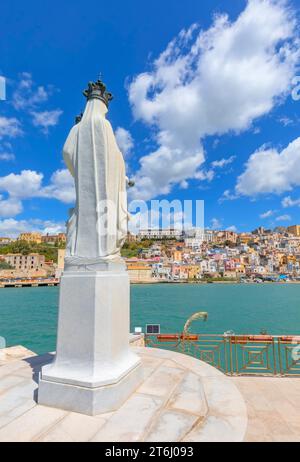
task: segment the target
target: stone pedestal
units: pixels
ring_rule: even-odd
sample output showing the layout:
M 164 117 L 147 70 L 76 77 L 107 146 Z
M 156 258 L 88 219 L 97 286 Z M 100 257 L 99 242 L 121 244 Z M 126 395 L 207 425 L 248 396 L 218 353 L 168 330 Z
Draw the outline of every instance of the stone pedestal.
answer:
M 129 350 L 129 280 L 127 272 L 120 266 L 107 266 L 103 269 L 91 270 L 74 270 L 70 269 L 64 273 L 61 280 L 59 308 L 57 350 L 54 362 L 42 369 L 39 385 L 38 400 L 39 404 L 50 406 L 91 415 L 109 412 L 118 408 L 139 385 L 142 380 L 142 370 L 139 357 Z

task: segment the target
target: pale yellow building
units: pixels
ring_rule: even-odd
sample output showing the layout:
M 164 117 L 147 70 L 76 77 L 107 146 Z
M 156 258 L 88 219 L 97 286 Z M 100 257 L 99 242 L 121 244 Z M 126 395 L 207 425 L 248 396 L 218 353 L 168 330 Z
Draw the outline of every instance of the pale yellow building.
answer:
M 28 255 L 17 254 L 13 254 L 1 255 L 1 259 L 5 261 L 11 265 L 12 269 L 0 270 L 0 279 L 27 278 L 38 278 L 45 277 L 48 275 L 50 268 L 45 262 L 45 256 L 33 253 Z
M 182 260 L 182 251 L 180 250 L 176 250 L 172 252 L 172 260 L 177 262 L 181 262 Z
M 35 270 L 43 268 L 45 265 L 45 255 L 40 255 L 36 253 L 32 253 L 28 255 L 16 254 L 10 254 L 0 256 L 4 260 L 14 268 L 18 270 Z
M 239 242 L 243 244 L 247 244 L 250 241 L 257 241 L 258 239 L 259 238 L 255 237 L 250 233 L 240 233 L 238 237 Z
M 223 276 L 224 278 L 233 279 L 237 279 L 237 271 L 235 270 L 226 270 L 225 272 L 224 270 Z
M 300 225 L 292 225 L 294 226 L 289 226 L 287 229 L 288 233 L 289 233 L 297 237 L 300 237 Z
M 126 265 L 128 266 L 127 267 L 129 278 L 131 283 L 140 283 L 153 282 L 152 271 L 152 267 L 148 265 L 144 264 L 136 263 L 130 263 Z
M 188 279 L 198 279 L 200 276 L 200 269 L 199 265 L 191 265 L 187 266 L 188 275 Z
M 0 246 L 3 246 L 8 245 L 15 241 L 15 239 L 7 237 L 0 237 Z
M 43 243 L 58 245 L 56 244 L 62 244 L 66 243 L 66 234 L 64 233 L 59 233 L 56 235 L 50 235 L 48 234 L 41 237 Z
M 30 243 L 38 243 L 38 244 L 42 242 L 42 236 L 40 233 L 36 232 L 30 232 L 26 233 L 21 233 L 18 238 L 18 240 L 23 241 Z
M 64 269 L 64 265 L 65 261 L 64 262 L 65 257 L 65 253 L 66 253 L 65 249 L 58 249 L 58 253 L 57 266 L 55 276 L 58 280 L 60 278 Z
M 65 249 L 58 249 L 58 253 L 57 268 L 61 270 L 64 270 L 64 265 L 65 253 L 66 253 Z

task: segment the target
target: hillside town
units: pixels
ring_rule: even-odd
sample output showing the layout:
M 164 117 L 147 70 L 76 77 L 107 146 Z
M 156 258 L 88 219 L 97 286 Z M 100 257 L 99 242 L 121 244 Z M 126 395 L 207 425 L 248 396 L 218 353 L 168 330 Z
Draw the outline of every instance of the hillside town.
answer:
M 123 256 L 126 262 L 131 282 L 136 283 L 177 282 L 242 282 L 300 282 L 300 224 L 285 228 L 281 227 L 270 231 L 261 227 L 248 233 L 239 233 L 232 231 L 193 229 L 185 232 L 175 229 L 141 229 L 138 235 L 129 234 L 122 251 Z M 66 235 L 62 233 L 55 235 L 45 235 L 35 232 L 21 233 L 17 238 L 0 237 L 0 286 L 16 285 L 21 281 L 24 285 L 39 281 L 41 285 L 45 281 L 58 283 L 64 267 Z

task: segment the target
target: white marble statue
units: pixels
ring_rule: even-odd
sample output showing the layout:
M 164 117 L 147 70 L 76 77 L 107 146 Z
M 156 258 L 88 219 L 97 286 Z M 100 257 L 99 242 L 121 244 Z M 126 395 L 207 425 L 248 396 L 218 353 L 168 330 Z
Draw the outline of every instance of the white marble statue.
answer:
M 127 220 L 128 222 L 125 164 L 122 154 L 118 148 L 110 122 L 106 118 L 107 108 L 111 95 L 105 91 L 105 85 L 99 81 L 95 83 L 90 83 L 88 89 L 84 93 L 87 98 L 87 104 L 81 120 L 71 129 L 63 149 L 64 160 L 75 181 L 76 195 L 76 203 L 75 208 L 71 210 L 70 218 L 67 227 L 67 240 L 66 263 L 70 265 L 91 265 L 107 261 L 120 261 L 120 249 L 127 235 Z
M 38 398 L 39 404 L 92 415 L 109 412 L 121 406 L 142 381 L 143 371 L 140 358 L 129 348 L 130 310 L 130 293 L 129 278 L 126 266 L 120 255 L 120 250 L 127 233 L 127 211 L 125 166 L 123 157 L 118 147 L 110 124 L 105 118 L 109 101 L 112 98 L 101 81 L 89 84 L 88 89 L 84 93 L 87 98 L 87 104 L 83 116 L 72 129 L 65 144 L 63 152 L 65 161 L 75 181 L 76 191 L 76 205 L 72 211 L 68 225 L 65 267 L 60 284 L 59 309 L 56 354 L 53 361 L 43 367 L 40 376 Z

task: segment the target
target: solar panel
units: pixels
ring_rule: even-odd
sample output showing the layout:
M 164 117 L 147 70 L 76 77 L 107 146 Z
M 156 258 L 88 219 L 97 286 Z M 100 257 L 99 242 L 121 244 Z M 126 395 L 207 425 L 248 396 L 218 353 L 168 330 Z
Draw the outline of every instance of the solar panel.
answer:
M 146 333 L 149 334 L 160 334 L 160 324 L 147 324 L 146 327 Z

